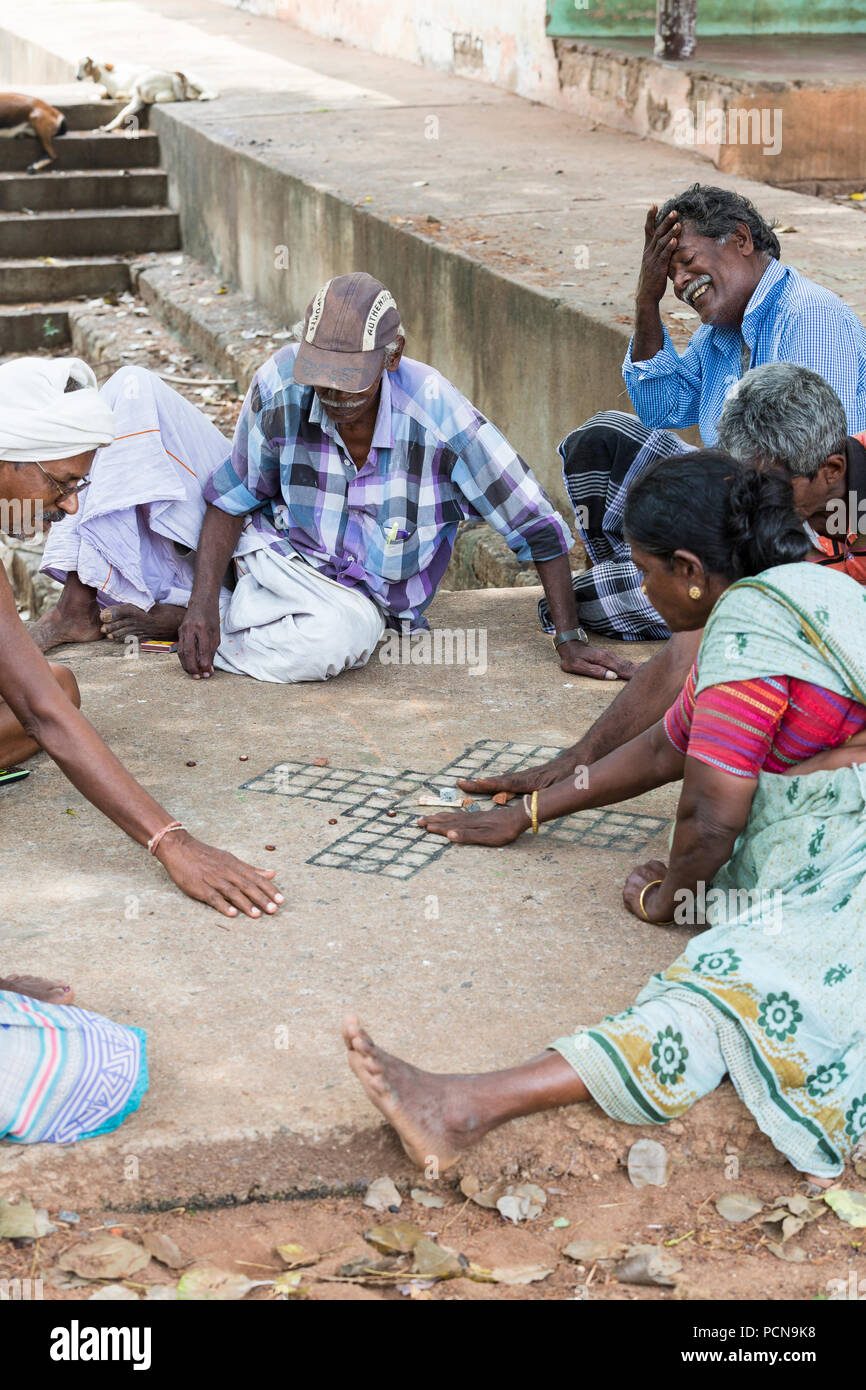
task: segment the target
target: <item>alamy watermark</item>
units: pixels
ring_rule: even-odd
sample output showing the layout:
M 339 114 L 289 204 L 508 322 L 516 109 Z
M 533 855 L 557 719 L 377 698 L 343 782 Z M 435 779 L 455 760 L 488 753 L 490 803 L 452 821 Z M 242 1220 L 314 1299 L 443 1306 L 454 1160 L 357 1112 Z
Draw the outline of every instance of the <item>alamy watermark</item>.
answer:
M 44 505 L 41 499 L 33 499 L 29 498 L 15 499 L 0 498 L 0 531 L 15 538 L 25 538 L 42 532 L 44 519 Z
M 699 880 L 694 891 L 689 889 L 675 890 L 673 920 L 676 925 L 699 926 L 714 925 L 727 921 L 743 920 L 747 914 L 753 923 L 760 922 L 764 936 L 778 935 L 782 931 L 783 893 L 777 889 L 769 890 L 737 888 L 728 889 L 709 887 Z
M 684 107 L 675 109 L 672 130 L 674 143 L 681 146 L 730 145 L 760 145 L 765 156 L 776 156 L 781 152 L 783 115 L 782 108 L 736 108 L 708 107 L 706 101 L 698 100 L 694 108 Z
M 410 624 L 403 620 L 400 632 L 393 630 L 387 631 L 379 647 L 379 659 L 382 664 L 407 665 L 466 666 L 472 675 L 484 675 L 487 670 L 487 628 L 448 629 L 442 628 L 412 632 Z

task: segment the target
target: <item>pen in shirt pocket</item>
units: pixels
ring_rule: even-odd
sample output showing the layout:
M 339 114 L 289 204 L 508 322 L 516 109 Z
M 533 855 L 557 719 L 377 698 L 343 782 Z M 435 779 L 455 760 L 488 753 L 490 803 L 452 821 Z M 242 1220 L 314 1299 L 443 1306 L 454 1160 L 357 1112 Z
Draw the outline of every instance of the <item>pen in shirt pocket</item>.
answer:
M 387 546 L 397 543 L 405 541 L 411 533 L 410 530 L 400 529 L 396 521 L 387 526 L 383 526 L 383 530 Z

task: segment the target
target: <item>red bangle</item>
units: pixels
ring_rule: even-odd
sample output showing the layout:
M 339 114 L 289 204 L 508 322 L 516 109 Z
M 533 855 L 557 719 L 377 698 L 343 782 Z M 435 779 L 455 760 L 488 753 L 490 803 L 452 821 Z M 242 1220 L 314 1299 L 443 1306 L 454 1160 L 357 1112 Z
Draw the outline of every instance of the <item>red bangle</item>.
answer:
M 155 855 L 157 849 L 161 841 L 165 835 L 175 830 L 186 829 L 180 822 L 173 821 L 157 832 L 152 838 L 147 841 L 147 848 L 151 855 Z

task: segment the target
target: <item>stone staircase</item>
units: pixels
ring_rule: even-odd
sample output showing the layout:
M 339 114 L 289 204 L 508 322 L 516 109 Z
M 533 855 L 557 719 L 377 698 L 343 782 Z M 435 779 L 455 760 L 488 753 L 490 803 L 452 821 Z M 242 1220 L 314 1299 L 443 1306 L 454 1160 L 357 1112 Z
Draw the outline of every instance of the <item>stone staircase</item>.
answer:
M 159 167 L 158 137 L 148 129 L 105 134 L 96 129 L 120 110 L 120 104 L 106 101 L 76 101 L 62 104 L 69 132 L 56 140 L 57 161 L 47 173 L 27 175 L 37 145 L 29 138 L 0 141 L 0 355 L 61 347 L 70 340 L 69 309 L 73 302 L 130 288 L 130 261 L 142 252 L 173 250 L 179 246 L 178 215 L 166 206 L 167 177 Z

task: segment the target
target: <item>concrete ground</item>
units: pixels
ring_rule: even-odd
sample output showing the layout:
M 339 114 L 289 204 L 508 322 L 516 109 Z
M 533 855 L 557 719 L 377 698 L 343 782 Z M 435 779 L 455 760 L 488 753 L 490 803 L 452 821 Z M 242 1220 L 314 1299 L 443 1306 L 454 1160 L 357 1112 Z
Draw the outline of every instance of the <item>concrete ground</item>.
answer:
M 107 643 L 65 649 L 81 685 L 85 711 L 135 776 L 196 834 L 274 869 L 288 902 L 275 919 L 230 922 L 179 895 L 159 866 L 90 807 L 43 754 L 34 761 L 32 777 L 5 790 L 3 970 L 53 974 L 74 984 L 81 1005 L 147 1029 L 152 1087 L 141 1109 L 117 1133 L 68 1150 L 1 1146 L 0 1195 L 23 1185 L 36 1197 L 44 1187 L 78 1205 L 99 1197 L 121 1205 L 316 1189 L 359 1181 L 387 1159 L 390 1172 L 409 1171 L 347 1070 L 338 1029 L 343 1011 L 356 1008 L 386 1045 L 433 1069 L 471 1070 L 511 1064 L 532 1055 L 559 1033 L 627 1005 L 650 973 L 669 964 L 684 943 L 681 935 L 639 924 L 621 905 L 621 887 L 632 865 L 664 852 L 677 789 L 663 789 L 625 808 L 655 815 L 664 828 L 618 851 L 530 836 L 506 850 L 450 847 L 406 880 L 308 863 L 358 823 L 341 817 L 341 804 L 240 790 L 241 785 L 281 762 L 329 757 L 331 769 L 439 771 L 481 738 L 551 746 L 570 743 L 612 696 L 611 686 L 561 674 L 535 620 L 536 590 L 453 593 L 435 601 L 434 624 L 487 629 L 487 672 L 474 675 L 468 667 L 371 665 L 328 684 L 280 688 L 218 673 L 208 684 L 189 681 L 174 657 L 145 654 L 134 660 Z M 576 1149 L 567 1114 L 508 1129 L 487 1142 L 488 1165 L 539 1147 L 555 1157 Z M 755 1129 L 731 1095 L 704 1105 L 703 1137 L 719 1162 L 729 1126 Z M 609 1162 L 630 1139 L 597 1115 L 583 1128 Z

